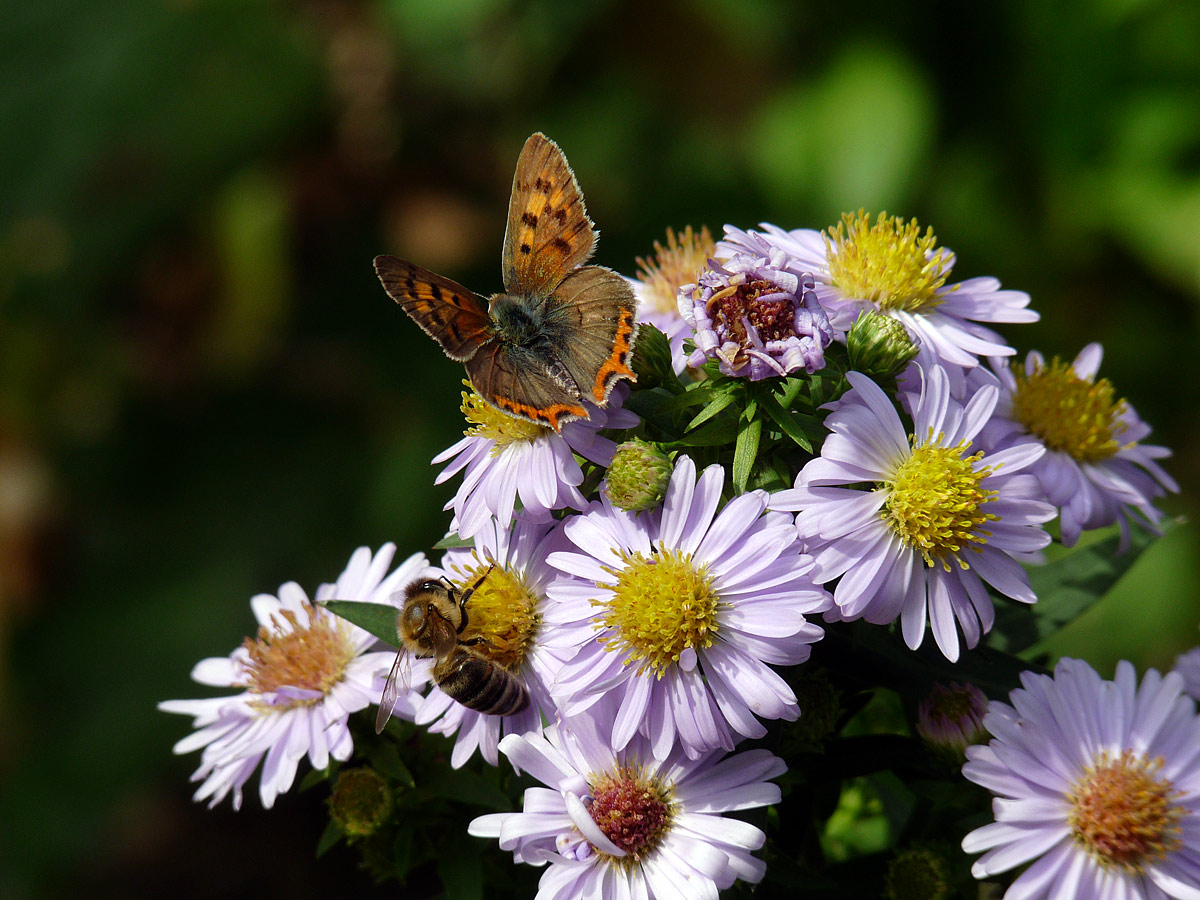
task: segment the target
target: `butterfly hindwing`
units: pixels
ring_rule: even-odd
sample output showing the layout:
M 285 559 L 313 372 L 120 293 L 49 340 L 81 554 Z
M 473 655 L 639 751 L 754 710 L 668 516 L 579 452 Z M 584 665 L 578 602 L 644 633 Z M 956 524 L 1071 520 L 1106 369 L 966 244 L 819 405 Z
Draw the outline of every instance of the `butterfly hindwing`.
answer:
M 548 363 L 526 350 L 497 340 L 482 349 L 466 362 L 467 373 L 476 391 L 490 403 L 506 413 L 558 430 L 567 422 L 588 417 L 588 412 L 579 400 L 577 391 L 555 379 L 550 373 Z
M 511 296 L 522 296 L 534 301 L 542 301 L 572 269 L 585 263 L 594 251 L 597 235 L 592 222 L 587 216 L 582 195 L 573 172 L 559 146 L 540 132 L 528 137 L 519 157 L 514 177 L 502 257 L 502 273 L 505 290 Z
M 472 358 L 480 347 L 492 340 L 494 335 L 486 301 L 452 280 L 396 257 L 381 254 L 374 261 L 377 274 L 390 297 L 428 334 L 438 342 L 449 358 L 464 362 Z
M 564 366 L 585 398 L 602 407 L 616 382 L 623 377 L 635 382 L 636 377 L 629 365 L 637 332 L 635 295 L 627 280 L 603 266 L 587 266 L 569 273 L 546 304 L 545 327 L 555 354 Z

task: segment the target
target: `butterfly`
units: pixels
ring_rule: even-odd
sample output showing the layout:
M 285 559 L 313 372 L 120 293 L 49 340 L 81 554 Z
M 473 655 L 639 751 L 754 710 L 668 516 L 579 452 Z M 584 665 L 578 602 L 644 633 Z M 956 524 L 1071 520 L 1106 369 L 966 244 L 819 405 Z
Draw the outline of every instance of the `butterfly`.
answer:
M 620 379 L 637 380 L 630 364 L 637 333 L 635 296 L 627 280 L 605 267 L 585 264 L 594 251 L 598 234 L 587 214 L 576 178 L 558 144 L 537 132 L 527 139 L 517 161 L 502 252 L 503 292 L 486 299 L 449 279 L 394 256 L 380 255 L 374 261 L 376 272 L 387 293 L 454 360 L 463 362 L 474 389 L 500 411 L 558 430 L 567 422 L 589 417 L 584 400 L 603 408 Z

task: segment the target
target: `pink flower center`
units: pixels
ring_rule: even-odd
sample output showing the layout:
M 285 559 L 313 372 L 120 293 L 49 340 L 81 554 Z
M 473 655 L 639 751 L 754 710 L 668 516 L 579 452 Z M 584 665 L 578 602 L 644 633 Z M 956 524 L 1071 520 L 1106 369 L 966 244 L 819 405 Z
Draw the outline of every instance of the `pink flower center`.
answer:
M 722 329 L 725 338 L 746 347 L 752 346 L 745 323 L 753 326 L 762 342 L 781 341 L 796 335 L 794 302 L 788 297 L 778 297 L 782 290 L 773 283 L 763 280 L 756 280 L 731 286 L 714 294 L 707 303 L 707 312 L 717 326 Z M 779 299 L 763 299 L 774 295 Z
M 590 812 L 593 819 L 609 840 L 628 854 L 626 858 L 632 863 L 640 862 L 656 848 L 670 827 L 674 812 L 669 789 L 656 778 L 646 776 L 637 767 L 625 766 L 612 773 L 593 777 Z

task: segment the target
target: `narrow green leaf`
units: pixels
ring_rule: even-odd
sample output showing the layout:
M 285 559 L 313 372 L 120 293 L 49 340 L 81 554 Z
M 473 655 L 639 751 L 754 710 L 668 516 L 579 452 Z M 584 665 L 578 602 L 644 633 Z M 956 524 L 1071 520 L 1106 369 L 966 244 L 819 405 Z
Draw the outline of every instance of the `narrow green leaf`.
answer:
M 397 641 L 396 622 L 397 608 L 384 604 L 376 604 L 353 601 L 330 600 L 322 604 L 329 611 L 360 627 L 386 643 L 395 646 Z
M 712 384 L 707 383 L 695 384 L 686 391 L 661 403 L 657 410 L 660 414 L 673 414 L 681 410 L 704 404 L 708 402 L 718 393 Z
M 760 404 L 766 413 L 785 435 L 807 452 L 812 454 L 812 443 L 804 433 L 794 417 L 795 415 L 779 405 L 778 401 L 769 394 L 764 394 L 760 399 Z
M 331 818 L 319 839 L 315 852 L 315 856 L 319 858 L 339 843 L 345 835 L 342 830 Z
M 691 420 L 685 429 L 685 433 L 699 426 L 731 405 L 735 399 L 733 393 L 721 393 L 716 396 L 704 409 Z
M 453 549 L 467 547 L 474 547 L 474 541 L 465 539 L 452 532 L 444 536 L 443 538 L 433 545 L 433 549 Z
M 740 494 L 745 492 L 754 463 L 757 457 L 762 429 L 762 420 L 758 418 L 743 418 L 739 426 L 733 461 L 733 484 L 736 492 Z
M 1077 547 L 1055 561 L 1029 569 L 1030 583 L 1039 600 L 1032 607 L 1007 602 L 997 610 L 996 622 L 987 640 L 990 646 L 1009 653 L 1020 652 L 1055 633 L 1100 600 L 1158 536 L 1136 527 L 1131 536 L 1131 545 L 1125 553 L 1118 555 L 1119 533 L 1084 547 Z
M 705 447 L 726 445 L 734 440 L 739 430 L 738 425 L 728 422 L 709 422 L 694 431 L 685 435 L 677 441 L 661 444 L 665 450 L 678 450 L 693 447 Z

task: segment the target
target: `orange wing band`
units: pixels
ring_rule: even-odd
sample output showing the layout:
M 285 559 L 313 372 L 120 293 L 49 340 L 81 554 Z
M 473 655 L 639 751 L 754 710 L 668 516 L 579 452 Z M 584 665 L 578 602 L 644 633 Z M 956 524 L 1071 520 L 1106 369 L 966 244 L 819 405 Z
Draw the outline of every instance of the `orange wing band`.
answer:
M 627 363 L 631 353 L 636 332 L 633 309 L 622 309 L 618 321 L 613 350 L 610 356 L 598 371 L 593 388 L 593 396 L 596 404 L 603 404 L 615 380 L 624 377 L 636 382 L 636 376 Z

